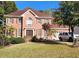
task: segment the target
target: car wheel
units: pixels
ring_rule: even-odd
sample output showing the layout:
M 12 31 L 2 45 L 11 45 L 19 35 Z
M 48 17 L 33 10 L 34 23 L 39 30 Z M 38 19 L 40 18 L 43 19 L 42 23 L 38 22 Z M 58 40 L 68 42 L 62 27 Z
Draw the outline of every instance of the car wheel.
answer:
M 69 42 L 73 42 L 72 37 L 70 37 L 69 40 Z

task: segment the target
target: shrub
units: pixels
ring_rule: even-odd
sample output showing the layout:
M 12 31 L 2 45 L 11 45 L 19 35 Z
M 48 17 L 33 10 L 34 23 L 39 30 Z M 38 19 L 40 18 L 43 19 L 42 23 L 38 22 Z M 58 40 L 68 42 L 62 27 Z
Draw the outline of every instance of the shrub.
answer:
M 35 36 L 34 35 L 31 41 L 34 42 L 40 42 L 44 41 L 43 38 L 39 38 L 39 39 Z
M 11 37 L 10 39 L 10 43 L 15 44 L 24 43 L 25 41 L 23 38 L 19 37 Z
M 37 42 L 38 40 L 36 36 L 33 36 L 31 40 L 33 42 Z
M 0 37 L 0 45 L 9 45 L 9 41 L 10 41 L 8 36 L 4 36 L 2 40 Z
M 40 43 L 41 42 L 45 40 L 42 38 L 39 39 Z
M 5 37 L 5 45 L 9 45 L 10 43 L 10 37 L 6 36 Z
M 24 43 L 25 41 L 23 38 L 19 37 L 13 37 L 5 36 L 4 39 L 0 39 L 0 44 L 1 46 L 4 40 L 4 45 L 15 44 Z

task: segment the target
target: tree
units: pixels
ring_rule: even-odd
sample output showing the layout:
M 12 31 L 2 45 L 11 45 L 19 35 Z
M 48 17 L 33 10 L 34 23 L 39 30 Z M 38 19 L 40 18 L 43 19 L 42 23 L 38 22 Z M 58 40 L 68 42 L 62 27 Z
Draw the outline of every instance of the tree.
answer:
M 0 17 L 3 18 L 3 14 L 8 14 L 17 10 L 17 8 L 14 1 L 0 1 Z
M 54 33 L 57 31 L 53 29 L 54 30 L 51 29 L 49 25 L 51 24 L 44 23 L 42 26 L 43 28 L 46 32 L 46 36 L 48 39 L 48 35 L 49 36 L 53 37 L 51 35 L 53 34 L 55 37 Z
M 3 42 L 2 43 L 3 45 L 5 44 L 4 41 L 6 36 L 5 37 L 6 25 L 5 25 L 5 17 L 4 17 L 4 14 L 8 14 L 17 10 L 17 8 L 14 1 L 0 1 L 0 21 L 2 21 L 3 23 L 2 25 L 1 22 L 0 22 L 0 38 Z M 12 30 L 12 28 L 10 28 Z M 4 24 L 4 25 L 3 24 Z
M 60 3 L 59 13 L 58 16 L 59 14 L 58 18 L 60 19 L 59 22 L 61 19 L 62 24 L 69 26 L 70 29 L 72 33 L 71 36 L 72 34 L 72 38 L 73 40 L 73 36 L 74 28 L 75 26 L 79 25 L 79 16 L 78 18 L 79 14 L 75 13 L 78 11 L 79 11 L 77 5 L 77 3 L 72 1 L 64 1 Z M 78 3 L 78 5 L 79 5 L 79 4 Z
M 5 42 L 4 43 L 5 39 L 4 30 L 5 30 L 3 24 L 0 24 L 0 44 L 4 46 Z
M 11 36 L 13 36 L 14 28 L 11 26 L 6 26 L 6 30 L 8 31 L 9 36 L 13 37 Z
M 56 37 L 55 32 L 56 34 L 56 30 L 54 29 L 49 28 L 47 32 L 47 36 L 50 36 L 52 40 L 52 34 L 55 38 Z
M 40 10 L 40 12 L 42 12 L 49 15 L 49 16 L 53 16 L 53 9 L 49 8 L 51 9 L 44 10 Z
M 1 7 L 5 10 L 5 14 L 7 14 L 17 10 L 17 9 L 16 5 L 14 1 L 0 1 L 0 7 Z
M 5 14 L 7 14 L 13 12 L 17 10 L 17 8 L 14 1 L 6 1 L 4 2 L 4 6 Z
M 5 12 L 3 8 L 1 6 L 0 8 L 0 14 L 3 14 Z
M 47 23 L 44 23 L 42 26 L 42 27 L 46 32 L 46 39 L 47 37 L 47 32 L 49 28 Z
M 42 26 L 45 31 L 47 31 L 49 28 L 47 23 L 44 23 Z

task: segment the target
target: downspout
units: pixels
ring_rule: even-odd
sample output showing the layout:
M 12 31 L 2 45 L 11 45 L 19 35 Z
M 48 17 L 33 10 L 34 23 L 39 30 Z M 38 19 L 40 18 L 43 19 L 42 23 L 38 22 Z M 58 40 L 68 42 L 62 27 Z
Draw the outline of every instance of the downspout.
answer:
M 22 31 L 23 25 L 23 18 L 21 16 L 20 20 L 21 18 L 21 37 L 23 37 L 23 34 L 22 36 L 23 33 L 23 29 Z

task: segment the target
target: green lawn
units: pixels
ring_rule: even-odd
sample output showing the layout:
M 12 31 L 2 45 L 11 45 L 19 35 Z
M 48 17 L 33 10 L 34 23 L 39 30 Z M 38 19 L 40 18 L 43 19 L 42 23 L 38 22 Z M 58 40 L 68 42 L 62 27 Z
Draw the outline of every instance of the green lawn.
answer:
M 15 58 L 16 57 L 20 58 L 23 57 L 21 58 L 26 57 L 30 58 L 35 57 L 36 58 L 37 57 L 41 58 L 46 57 L 50 57 L 48 58 L 52 57 L 56 58 L 54 57 L 79 57 L 79 48 L 72 48 L 67 46 L 67 45 L 54 44 L 50 44 L 36 43 L 29 43 L 25 44 L 27 43 L 21 43 L 23 44 L 19 44 L 13 45 L 9 47 L 7 47 L 0 49 L 0 57 L 11 57 Z

